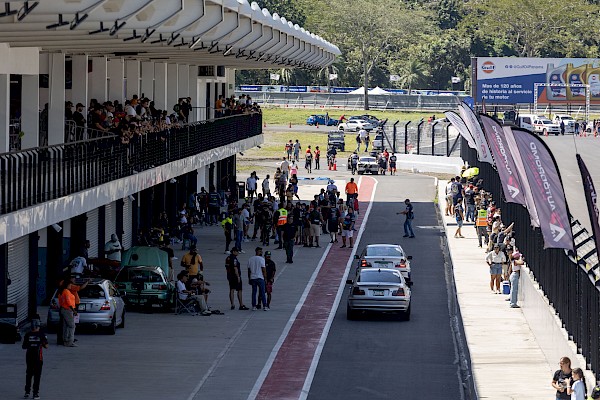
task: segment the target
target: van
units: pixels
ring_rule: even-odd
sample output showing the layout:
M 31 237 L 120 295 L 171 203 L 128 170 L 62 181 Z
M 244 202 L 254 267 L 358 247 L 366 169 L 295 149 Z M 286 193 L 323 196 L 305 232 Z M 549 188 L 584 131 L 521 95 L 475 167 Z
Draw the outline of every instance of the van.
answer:
M 537 115 L 533 114 L 518 114 L 518 115 L 515 122 L 518 127 L 529 130 L 533 132 L 534 130 L 534 121 L 538 119 L 539 118 Z

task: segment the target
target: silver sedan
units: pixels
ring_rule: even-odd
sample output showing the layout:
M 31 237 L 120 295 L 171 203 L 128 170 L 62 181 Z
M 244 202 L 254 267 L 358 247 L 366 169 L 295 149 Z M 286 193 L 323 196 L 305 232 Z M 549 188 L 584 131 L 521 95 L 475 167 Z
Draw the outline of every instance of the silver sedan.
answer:
M 400 272 L 394 269 L 374 268 L 358 268 L 355 279 L 353 280 L 347 280 L 347 284 L 351 285 L 347 303 L 347 319 L 352 320 L 357 318 L 359 313 L 364 311 L 387 312 L 391 312 L 400 313 L 401 318 L 406 321 L 410 320 L 411 306 L 410 308 L 411 291 Z

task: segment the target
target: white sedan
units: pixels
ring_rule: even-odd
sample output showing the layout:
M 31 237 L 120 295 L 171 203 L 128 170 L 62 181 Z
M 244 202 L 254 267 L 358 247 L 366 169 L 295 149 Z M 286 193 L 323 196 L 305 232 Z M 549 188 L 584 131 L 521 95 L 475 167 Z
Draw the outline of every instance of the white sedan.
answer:
M 357 272 L 354 280 L 347 280 L 347 284 L 351 285 L 347 303 L 347 319 L 352 320 L 357 318 L 359 313 L 364 311 L 385 312 L 392 312 L 399 313 L 403 320 L 410 320 L 411 306 L 410 308 L 411 291 L 400 272 L 392 269 L 374 268 L 358 268 Z
M 338 129 L 342 131 L 353 131 L 358 132 L 360 129 L 364 129 L 368 131 L 372 130 L 376 127 L 374 125 L 365 120 L 356 119 L 354 120 L 349 120 L 345 122 L 338 125 Z
M 365 156 L 359 158 L 357 167 L 357 171 L 360 176 L 365 173 L 369 173 L 377 175 L 379 172 L 379 166 L 375 157 Z
M 374 267 L 395 269 L 401 272 L 404 278 L 410 286 L 412 285 L 411 272 L 411 264 L 412 256 L 408 256 L 400 245 L 392 244 L 370 244 L 364 249 L 360 255 L 356 255 L 355 257 L 358 261 L 357 268 L 369 268 Z

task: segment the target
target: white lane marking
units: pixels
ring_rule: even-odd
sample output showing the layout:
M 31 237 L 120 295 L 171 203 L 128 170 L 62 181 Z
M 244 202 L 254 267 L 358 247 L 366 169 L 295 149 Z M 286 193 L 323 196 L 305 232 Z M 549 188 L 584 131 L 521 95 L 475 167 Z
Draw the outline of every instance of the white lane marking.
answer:
M 376 178 L 372 178 L 375 182 L 372 191 L 370 202 L 363 219 L 354 247 L 347 264 L 332 308 L 318 344 L 301 393 L 299 400 L 306 400 L 308 396 L 311 385 L 325 344 L 336 312 L 339 306 L 344 289 L 346 285 L 346 278 L 352 266 L 353 260 L 363 233 L 365 229 L 372 206 L 378 182 Z M 359 181 L 359 187 L 362 180 L 362 175 Z
M 281 334 L 277 342 L 271 352 L 268 359 L 247 399 L 250 400 L 255 400 L 271 368 L 280 348 L 284 342 L 298 314 L 302 308 L 306 299 L 327 256 L 332 245 L 330 242 L 324 252 L 303 293 Z

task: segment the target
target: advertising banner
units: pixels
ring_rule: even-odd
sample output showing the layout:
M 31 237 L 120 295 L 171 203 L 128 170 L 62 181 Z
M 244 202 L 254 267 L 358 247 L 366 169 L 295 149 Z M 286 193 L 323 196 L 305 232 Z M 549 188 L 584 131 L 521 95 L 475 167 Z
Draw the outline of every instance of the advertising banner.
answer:
M 538 103 L 545 104 L 584 104 L 586 97 L 586 88 L 567 85 L 590 85 L 590 99 L 592 104 L 600 104 L 600 59 L 572 58 L 529 58 L 507 57 L 476 57 L 473 73 L 473 78 L 476 102 L 481 103 L 484 99 L 490 104 L 503 104 L 534 103 L 534 96 L 538 97 Z M 536 94 L 535 83 L 546 84 L 551 84 L 554 86 L 539 87 Z
M 597 193 L 591 176 L 583 160 L 579 154 L 576 154 L 577 160 L 582 178 L 587 206 L 591 224 L 597 252 L 600 251 L 600 235 L 599 212 L 597 204 Z
M 452 111 L 448 111 L 444 113 L 447 118 L 452 125 L 456 128 L 459 133 L 467 142 L 469 147 L 476 149 L 477 147 L 473 138 L 471 134 L 465 124 L 465 123 L 459 115 Z
M 519 204 L 526 206 L 523 190 L 515 163 L 513 157 L 506 141 L 505 135 L 501 125 L 494 119 L 484 114 L 480 116 L 491 152 L 495 161 L 497 170 L 502 184 L 504 194 L 506 201 Z
M 464 103 L 459 104 L 459 111 L 461 116 L 473 138 L 475 143 L 479 161 L 486 162 L 492 165 L 495 165 L 489 147 L 482 129 L 476 115 L 470 107 Z
M 513 135 L 528 178 L 529 188 L 523 188 L 531 192 L 536 208 L 544 241 L 544 248 L 557 248 L 573 250 L 573 237 L 564 192 L 555 163 L 549 151 L 541 139 L 527 131 L 517 128 L 512 128 Z
M 263 87 L 260 85 L 241 85 L 239 90 L 243 91 L 244 92 L 259 92 L 263 91 Z

